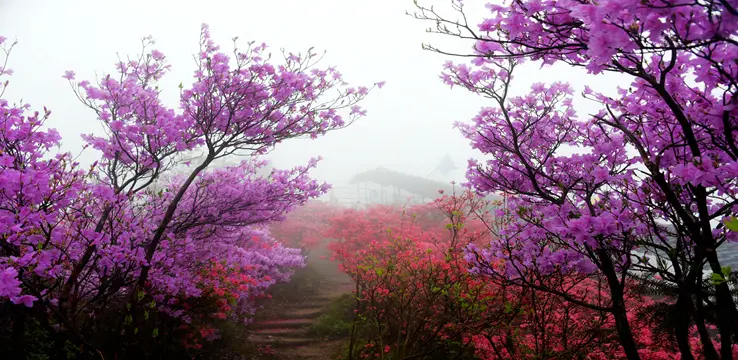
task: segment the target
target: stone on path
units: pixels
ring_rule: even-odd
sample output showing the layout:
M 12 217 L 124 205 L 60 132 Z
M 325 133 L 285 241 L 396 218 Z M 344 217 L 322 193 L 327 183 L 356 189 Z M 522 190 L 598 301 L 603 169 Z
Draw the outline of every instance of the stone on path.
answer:
M 308 258 L 308 263 L 318 274 L 321 279 L 319 289 L 316 293 L 292 302 L 266 302 L 264 312 L 272 315 L 264 319 L 259 319 L 249 326 L 251 334 L 246 340 L 257 345 L 268 346 L 274 349 L 280 359 L 330 360 L 331 346 L 336 346 L 309 334 L 308 329 L 313 324 L 332 301 L 353 290 L 354 285 L 348 276 L 338 271 L 336 264 L 320 258 L 326 253 L 325 247 L 314 250 Z

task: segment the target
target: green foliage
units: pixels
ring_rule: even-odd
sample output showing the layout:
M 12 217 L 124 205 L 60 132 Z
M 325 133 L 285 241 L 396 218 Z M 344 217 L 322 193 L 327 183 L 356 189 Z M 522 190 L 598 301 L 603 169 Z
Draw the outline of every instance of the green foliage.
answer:
M 207 344 L 207 345 L 200 354 L 199 359 L 208 360 L 226 360 L 247 359 L 246 355 L 253 356 L 250 358 L 255 358 L 262 359 L 259 357 L 255 357 L 259 352 L 257 346 L 245 340 L 248 335 L 243 324 L 231 322 L 223 322 L 219 327 L 221 337 L 212 343 Z
M 281 302 L 283 301 L 288 302 L 301 300 L 308 296 L 317 294 L 322 283 L 323 279 L 314 267 L 309 265 L 304 268 L 296 270 L 289 282 L 276 284 L 269 290 L 272 297 L 271 301 Z
M 346 294 L 330 302 L 325 311 L 309 329 L 309 333 L 320 338 L 335 339 L 349 338 L 354 320 L 354 314 L 355 300 L 351 294 Z
M 48 355 L 54 347 L 54 342 L 49 335 L 50 335 L 48 331 L 42 328 L 41 324 L 35 319 L 31 319 L 25 331 L 25 340 L 28 344 L 32 344 L 26 350 L 27 354 L 25 359 L 30 360 L 49 360 L 52 358 Z
M 730 230 L 736 232 L 738 232 L 738 218 L 734 217 L 730 217 L 724 221 L 726 227 Z
M 66 359 L 70 360 L 78 358 L 80 353 L 82 352 L 80 346 L 75 345 L 75 344 L 68 340 L 64 342 L 64 351 L 66 355 Z
M 646 319 L 649 324 L 653 326 L 653 336 L 660 341 L 668 341 L 676 345 L 675 330 L 679 321 L 686 316 L 690 324 L 694 324 L 692 317 L 677 307 L 676 300 L 679 294 L 679 288 L 672 282 L 648 275 L 635 275 L 631 275 L 636 281 L 637 291 L 641 294 L 660 300 L 640 309 L 637 313 L 640 318 Z M 734 272 L 730 267 L 722 267 L 722 274 L 712 273 L 702 283 L 701 294 L 710 301 L 703 302 L 703 307 L 707 323 L 716 324 L 716 313 L 714 297 L 716 290 L 715 286 L 725 282 L 729 283 L 733 298 L 738 300 L 738 287 L 734 286 L 738 281 L 738 272 Z

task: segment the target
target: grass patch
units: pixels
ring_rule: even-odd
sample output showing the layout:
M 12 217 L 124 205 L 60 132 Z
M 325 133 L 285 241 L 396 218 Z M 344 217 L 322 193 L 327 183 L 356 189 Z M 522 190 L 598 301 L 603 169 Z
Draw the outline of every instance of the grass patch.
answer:
M 332 301 L 327 307 L 325 311 L 308 330 L 311 335 L 321 338 L 330 340 L 339 339 L 344 339 L 350 337 L 354 316 L 354 312 L 355 300 L 351 294 L 345 294 L 340 297 Z
M 297 269 L 289 281 L 285 283 L 276 284 L 268 291 L 272 296 L 272 301 L 277 302 L 293 302 L 303 300 L 305 297 L 315 295 L 319 292 L 321 286 L 324 281 L 323 276 L 311 265 L 307 265 L 306 267 Z
M 263 298 L 256 304 L 262 308 L 257 310 L 254 319 L 256 321 L 268 320 L 278 318 L 284 311 L 284 306 L 293 306 L 297 304 L 303 303 L 305 299 L 318 294 L 325 281 L 324 277 L 312 265 L 307 265 L 306 267 L 297 269 L 288 282 L 275 284 L 268 291 L 272 298 Z

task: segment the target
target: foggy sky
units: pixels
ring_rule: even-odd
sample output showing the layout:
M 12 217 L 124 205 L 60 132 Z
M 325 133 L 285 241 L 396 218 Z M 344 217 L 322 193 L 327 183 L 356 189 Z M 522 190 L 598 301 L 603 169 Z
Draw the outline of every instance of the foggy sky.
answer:
M 162 82 L 165 98 L 172 107 L 177 107 L 178 83 L 190 84 L 194 67 L 192 54 L 197 53 L 200 23 L 209 23 L 214 40 L 228 53 L 232 48 L 231 38 L 238 35 L 241 45 L 251 40 L 267 43 L 276 56 L 281 47 L 293 52 L 303 52 L 313 45 L 317 51 L 328 51 L 320 66 L 335 65 L 350 84 L 368 86 L 379 81 L 386 81 L 385 87 L 372 93 L 362 104 L 369 114 L 352 126 L 316 140 L 292 140 L 279 145 L 269 156 L 276 167 L 290 167 L 305 164 L 310 157 L 321 155 L 324 159 L 313 173 L 315 177 L 338 185 L 345 184 L 353 174 L 380 166 L 418 176 L 427 176 L 447 152 L 461 169 L 452 174 L 454 180 L 462 181 L 467 158 L 480 157 L 451 125 L 456 121 L 469 121 L 481 107 L 494 105 L 462 89 L 450 89 L 437 78 L 445 60 L 464 61 L 421 50 L 421 43 L 428 42 L 442 48 L 469 49 L 471 44 L 458 39 L 428 34 L 424 29 L 435 24 L 414 19 L 404 14 L 414 9 L 412 0 L 268 0 L 264 1 L 76 0 L 0 0 L 0 35 L 19 42 L 10 59 L 10 66 L 15 72 L 5 98 L 13 103 L 21 98 L 35 108 L 49 107 L 53 113 L 48 125 L 59 130 L 63 139 L 63 150 L 79 154 L 82 144 L 80 133 L 101 132 L 93 113 L 77 101 L 67 81 L 61 78 L 65 70 L 75 70 L 79 81 L 114 70 L 117 52 L 122 57 L 139 53 L 141 37 L 152 35 L 156 41 L 155 47 L 166 55 L 173 69 Z M 514 93 L 523 93 L 532 82 L 570 81 L 579 92 L 583 89 L 583 72 L 564 67 L 544 68 L 531 64 L 520 68 L 514 80 Z M 612 91 L 616 83 L 625 84 L 621 79 L 612 75 L 587 83 L 595 89 Z M 470 20 L 475 24 L 484 16 L 483 1 L 468 0 Z M 577 95 L 575 102 L 580 117 L 594 111 L 597 107 Z M 449 0 L 419 0 L 421 4 L 432 5 L 450 15 Z M 96 153 L 86 150 L 80 159 L 84 163 L 95 161 Z

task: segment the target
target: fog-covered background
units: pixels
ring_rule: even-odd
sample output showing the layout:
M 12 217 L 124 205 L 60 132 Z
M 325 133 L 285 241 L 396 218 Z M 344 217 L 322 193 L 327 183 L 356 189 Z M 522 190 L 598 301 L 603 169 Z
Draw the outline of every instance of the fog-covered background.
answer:
M 251 40 L 268 43 L 275 54 L 282 48 L 295 53 L 313 47 L 327 52 L 323 66 L 335 65 L 352 85 L 370 85 L 379 81 L 388 82 L 383 89 L 373 92 L 362 105 L 368 110 L 368 116 L 349 128 L 316 140 L 294 140 L 282 144 L 268 156 L 276 168 L 305 164 L 310 157 L 323 156 L 324 160 L 313 175 L 341 187 L 356 173 L 380 166 L 413 175 L 444 181 L 463 181 L 467 158 L 478 156 L 452 126 L 453 122 L 470 120 L 485 101 L 461 89 L 450 89 L 439 80 L 441 65 L 450 58 L 420 49 L 423 42 L 430 42 L 439 47 L 458 50 L 470 49 L 471 44 L 458 39 L 435 36 L 424 31 L 434 23 L 417 21 L 404 13 L 415 10 L 412 0 L 270 0 L 266 1 L 82 0 L 0 0 L 0 35 L 19 40 L 9 63 L 15 71 L 6 98 L 12 101 L 22 99 L 36 107 L 48 106 L 53 112 L 49 125 L 61 131 L 64 149 L 79 153 L 82 143 L 79 134 L 100 131 L 93 114 L 76 100 L 66 80 L 61 77 L 65 70 L 75 70 L 78 79 L 94 79 L 95 74 L 113 71 L 117 56 L 136 55 L 140 48 L 140 38 L 149 35 L 155 36 L 157 48 L 166 54 L 173 69 L 163 83 L 167 100 L 176 108 L 179 82 L 188 83 L 194 68 L 192 54 L 197 51 L 200 23 L 209 23 L 214 37 L 225 50 L 231 50 L 233 37 L 237 35 L 242 43 Z M 534 81 L 571 81 L 578 91 L 582 90 L 581 73 L 563 68 L 541 68 L 532 64 L 521 68 L 516 77 L 514 92 L 521 93 Z M 447 153 L 459 168 L 445 176 L 430 174 Z M 484 1 L 466 1 L 473 23 L 484 16 Z M 454 17 L 448 0 L 419 0 L 424 5 L 436 5 L 437 9 Z M 600 77 L 599 89 L 613 88 L 616 78 Z M 580 115 L 597 108 L 578 98 Z M 84 163 L 95 161 L 96 153 L 86 150 L 80 158 Z

